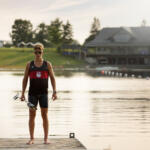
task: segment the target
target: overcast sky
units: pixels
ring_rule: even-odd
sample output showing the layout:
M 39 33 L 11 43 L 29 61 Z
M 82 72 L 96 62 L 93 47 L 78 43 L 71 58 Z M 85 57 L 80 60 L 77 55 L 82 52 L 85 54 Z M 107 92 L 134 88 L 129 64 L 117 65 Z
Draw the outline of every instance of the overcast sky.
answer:
M 139 26 L 144 18 L 147 22 L 147 25 L 150 25 L 150 0 L 0 0 L 0 40 L 10 40 L 9 34 L 11 31 L 11 27 L 13 24 L 15 19 L 20 19 L 18 18 L 30 20 L 33 25 L 34 29 L 42 22 L 48 24 L 57 17 L 59 17 L 65 23 L 68 19 L 73 26 L 74 38 L 78 40 L 81 44 L 89 34 L 89 32 L 94 16 L 100 19 L 102 29 L 104 27 Z

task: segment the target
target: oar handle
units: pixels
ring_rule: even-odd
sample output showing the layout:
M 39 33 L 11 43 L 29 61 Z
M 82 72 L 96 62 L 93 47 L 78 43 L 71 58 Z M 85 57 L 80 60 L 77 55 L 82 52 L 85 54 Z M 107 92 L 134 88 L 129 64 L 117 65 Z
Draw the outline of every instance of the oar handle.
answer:
M 30 102 L 29 102 L 25 99 L 22 101 L 26 102 L 28 107 L 36 110 L 38 109 Z M 19 93 L 16 93 L 18 94 L 13 97 L 14 100 L 21 99 L 21 97 L 19 97 Z

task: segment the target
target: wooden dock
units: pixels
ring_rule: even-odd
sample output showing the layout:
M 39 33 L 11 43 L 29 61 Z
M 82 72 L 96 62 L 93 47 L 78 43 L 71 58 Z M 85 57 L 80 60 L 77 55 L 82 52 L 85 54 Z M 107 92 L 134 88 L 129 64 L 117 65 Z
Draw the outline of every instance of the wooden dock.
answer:
M 50 144 L 43 144 L 43 139 L 39 138 L 38 138 L 34 140 L 34 144 L 30 145 L 25 144 L 27 143 L 29 139 L 25 138 L 0 138 L 0 150 L 84 150 L 86 149 L 84 145 L 78 140 L 75 138 L 49 138 L 49 140 Z

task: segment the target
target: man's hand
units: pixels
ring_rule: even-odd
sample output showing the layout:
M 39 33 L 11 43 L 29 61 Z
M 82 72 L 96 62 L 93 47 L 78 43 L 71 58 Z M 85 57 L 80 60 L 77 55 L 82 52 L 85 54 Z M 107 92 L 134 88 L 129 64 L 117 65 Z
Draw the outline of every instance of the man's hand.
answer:
M 22 94 L 20 99 L 22 100 L 20 101 L 24 101 L 25 100 L 25 96 L 26 95 Z
M 52 97 L 53 101 L 57 99 L 57 95 L 55 91 L 52 95 Z

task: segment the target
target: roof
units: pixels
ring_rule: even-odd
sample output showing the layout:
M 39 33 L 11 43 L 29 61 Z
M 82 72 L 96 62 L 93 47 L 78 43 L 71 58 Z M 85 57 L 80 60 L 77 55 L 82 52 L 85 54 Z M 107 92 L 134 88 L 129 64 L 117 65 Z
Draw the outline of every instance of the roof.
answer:
M 148 26 L 144 26 L 146 27 L 120 27 L 104 28 L 98 32 L 94 40 L 87 42 L 84 46 L 90 47 L 107 46 L 116 46 L 121 45 L 119 46 L 136 45 L 149 45 L 150 47 L 150 27 Z M 129 40 L 125 41 L 115 40 L 115 36 L 117 39 L 122 33 L 122 39 L 124 35 L 128 35 L 126 36 L 130 37 Z

